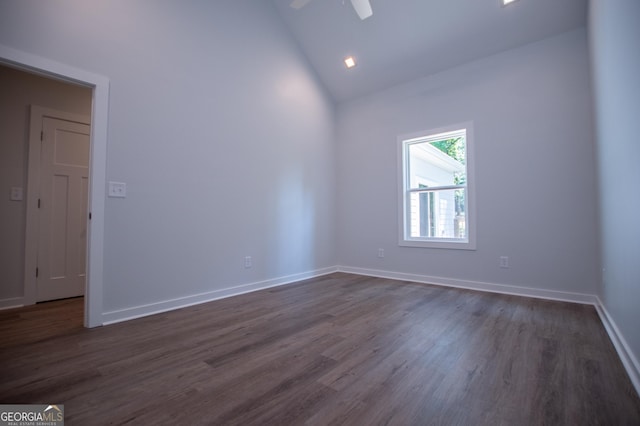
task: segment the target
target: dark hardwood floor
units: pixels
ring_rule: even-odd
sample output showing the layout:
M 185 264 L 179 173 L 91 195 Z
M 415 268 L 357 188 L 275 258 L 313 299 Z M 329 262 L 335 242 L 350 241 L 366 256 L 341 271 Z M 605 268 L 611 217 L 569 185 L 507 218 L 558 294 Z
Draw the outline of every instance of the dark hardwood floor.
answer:
M 93 329 L 82 328 L 82 299 L 68 300 L 0 312 L 0 403 L 64 403 L 67 425 L 135 424 L 140 425 L 214 424 L 219 425 L 333 425 L 640 425 L 640 402 L 593 306 L 523 298 L 336 273 L 295 284 L 243 295 L 110 326 Z

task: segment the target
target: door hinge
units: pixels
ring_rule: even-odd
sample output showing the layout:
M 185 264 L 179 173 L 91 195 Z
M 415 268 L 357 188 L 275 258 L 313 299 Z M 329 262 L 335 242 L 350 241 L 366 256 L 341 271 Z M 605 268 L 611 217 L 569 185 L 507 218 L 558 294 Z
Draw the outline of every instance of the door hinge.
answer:
M 42 131 L 41 130 L 40 140 L 43 141 L 44 136 L 44 132 Z
M 36 275 L 35 273 L 36 277 L 36 279 L 39 275 L 39 269 L 40 268 L 36 267 Z
M 89 213 L 89 220 L 93 219 L 92 218 L 92 215 L 90 211 Z
M 38 199 L 37 207 L 40 208 L 41 206 L 41 199 Z

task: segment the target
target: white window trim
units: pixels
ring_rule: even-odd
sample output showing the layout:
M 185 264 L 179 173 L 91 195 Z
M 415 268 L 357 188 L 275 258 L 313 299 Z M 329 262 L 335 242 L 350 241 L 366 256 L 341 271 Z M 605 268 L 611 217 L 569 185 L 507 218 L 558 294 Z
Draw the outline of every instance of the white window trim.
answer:
M 476 224 L 477 214 L 475 206 L 475 147 L 473 122 L 469 121 L 434 129 L 408 134 L 399 135 L 397 139 L 398 143 L 398 215 L 398 237 L 400 246 L 428 248 L 476 250 Z M 465 206 L 466 213 L 467 240 L 436 238 L 408 238 L 408 225 L 410 221 L 408 215 L 407 189 L 408 185 L 406 172 L 407 160 L 405 145 L 408 141 L 414 142 L 422 138 L 426 140 L 438 135 L 456 131 L 466 128 L 466 166 L 467 182 Z

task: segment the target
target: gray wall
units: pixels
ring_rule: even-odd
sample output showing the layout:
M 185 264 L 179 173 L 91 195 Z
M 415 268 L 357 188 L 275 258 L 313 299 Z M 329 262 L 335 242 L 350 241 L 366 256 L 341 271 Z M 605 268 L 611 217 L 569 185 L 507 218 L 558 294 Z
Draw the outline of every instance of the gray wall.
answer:
M 637 363 L 640 355 L 640 333 L 637 328 L 640 321 L 640 226 L 637 219 L 640 208 L 640 142 L 640 2 L 633 0 L 591 0 L 590 5 L 590 43 L 592 57 L 600 195 L 600 208 L 602 267 L 602 286 L 599 292 L 604 306 L 619 329 Z
M 241 0 L 175 2 L 62 0 L 54 2 L 0 0 L 0 43 L 108 77 L 111 81 L 107 179 L 128 182 L 128 199 L 107 199 L 106 218 L 104 311 L 162 301 L 335 265 L 342 265 L 582 293 L 596 293 L 599 283 L 595 161 L 591 128 L 589 70 L 585 30 L 579 30 L 487 58 L 335 108 L 269 2 Z M 478 232 L 477 251 L 430 250 L 397 246 L 397 135 L 469 120 L 475 125 Z M 629 20 L 637 16 L 637 3 L 593 1 L 599 15 L 592 18 L 600 155 L 604 206 L 624 202 L 613 183 L 639 181 L 635 163 L 638 146 L 631 141 L 638 124 L 628 115 L 637 110 L 637 57 L 630 54 L 639 35 Z M 631 221 L 639 200 L 625 192 L 625 208 L 602 210 L 604 283 L 599 293 L 637 354 L 640 343 L 632 328 L 639 319 L 631 303 L 638 300 L 638 267 L 631 257 L 638 252 L 638 227 Z M 500 255 L 510 255 L 511 269 L 497 269 Z M 243 269 L 243 257 L 253 255 L 254 268 Z M 387 251 L 384 260 L 376 257 L 379 246 Z M 619 143 L 626 155 L 617 155 Z
M 63 83 L 6 67 L 0 65 L 0 254 L 0 300 L 18 298 L 24 296 L 24 276 L 25 226 L 26 213 L 28 152 L 30 109 L 30 104 L 90 116 L 92 96 L 90 89 Z M 23 187 L 24 201 L 10 201 L 10 191 L 12 187 Z
M 243 0 L 205 1 L 128 1 L 88 2 L 81 0 L 50 1 L 0 1 L 0 44 L 109 77 L 110 81 L 110 108 L 108 130 L 107 180 L 127 182 L 127 199 L 107 199 L 105 212 L 104 311 L 110 311 L 193 295 L 335 265 L 334 240 L 334 107 L 307 62 L 283 26 L 271 2 Z M 244 256 L 253 256 L 253 269 L 244 269 Z
M 595 294 L 598 278 L 597 221 L 595 164 L 592 131 L 587 33 L 582 29 L 512 50 L 400 86 L 338 107 L 339 174 L 338 205 L 339 217 L 339 259 L 343 266 L 407 273 L 451 279 L 589 294 Z M 398 246 L 398 197 L 397 136 L 465 122 L 474 121 L 477 212 L 477 251 L 430 249 Z M 510 256 L 510 269 L 498 269 L 500 255 Z M 385 258 L 377 258 L 377 248 L 385 248 Z

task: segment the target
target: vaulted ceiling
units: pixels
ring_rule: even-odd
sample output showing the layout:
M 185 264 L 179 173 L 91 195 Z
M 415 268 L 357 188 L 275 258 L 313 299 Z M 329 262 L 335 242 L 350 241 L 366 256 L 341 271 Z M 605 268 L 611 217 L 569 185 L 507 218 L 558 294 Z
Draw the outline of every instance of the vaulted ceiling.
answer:
M 330 93 L 337 102 L 346 101 L 483 57 L 580 27 L 586 24 L 587 0 L 520 0 L 503 7 L 500 0 L 371 0 L 374 15 L 364 20 L 360 20 L 348 0 L 313 0 L 298 11 L 290 7 L 291 0 L 273 0 L 280 15 Z M 358 65 L 348 71 L 342 60 L 350 54 L 356 58 Z

